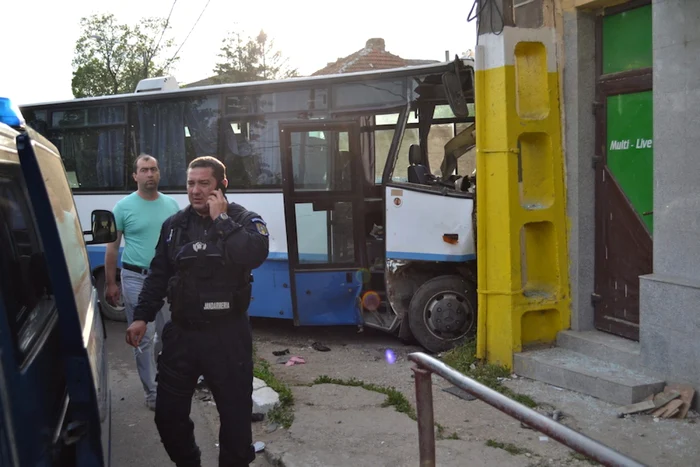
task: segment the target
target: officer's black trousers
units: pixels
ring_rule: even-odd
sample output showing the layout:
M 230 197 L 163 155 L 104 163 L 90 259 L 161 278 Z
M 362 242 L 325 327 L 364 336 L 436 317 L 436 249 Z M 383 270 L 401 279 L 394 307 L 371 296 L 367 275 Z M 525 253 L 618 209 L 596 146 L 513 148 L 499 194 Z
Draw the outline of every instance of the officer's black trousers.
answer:
M 161 355 L 158 360 L 157 393 L 155 420 L 161 439 L 170 458 L 178 467 L 200 466 L 200 451 L 194 440 L 194 425 L 190 417 L 191 402 L 198 378 L 202 375 L 214 398 L 220 417 L 221 423 L 219 437 L 219 467 L 248 466 L 255 458 L 255 451 L 252 445 L 252 386 L 253 372 L 251 331 L 247 316 L 243 314 L 227 317 L 214 324 L 197 325 L 168 322 L 163 330 Z

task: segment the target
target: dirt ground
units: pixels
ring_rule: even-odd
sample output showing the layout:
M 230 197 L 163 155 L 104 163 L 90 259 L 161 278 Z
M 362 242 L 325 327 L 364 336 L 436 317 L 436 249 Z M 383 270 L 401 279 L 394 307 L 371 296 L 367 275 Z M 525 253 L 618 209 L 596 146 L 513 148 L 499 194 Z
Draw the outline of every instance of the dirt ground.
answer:
M 364 382 L 397 389 L 415 406 L 414 382 L 410 362 L 405 358 L 408 353 L 423 350 L 418 347 L 405 345 L 395 338 L 371 329 L 358 333 L 356 327 L 334 327 L 294 328 L 290 322 L 271 320 L 253 320 L 254 337 L 257 355 L 269 361 L 277 378 L 291 386 L 309 385 L 321 375 L 344 380 L 354 378 Z M 529 395 L 539 404 L 538 411 L 550 414 L 557 409 L 561 414 L 560 422 L 648 465 L 661 466 L 700 465 L 700 432 L 697 428 L 697 413 L 691 411 L 686 419 L 655 420 L 647 415 L 618 418 L 614 406 L 597 399 L 537 382 L 516 377 L 503 383 L 517 392 Z M 433 376 L 435 421 L 444 427 L 444 436 L 474 442 L 509 445 L 515 456 L 530 457 L 529 465 L 590 465 L 587 461 L 576 458 L 571 450 L 550 438 L 543 437 L 539 432 L 522 427 L 520 422 L 478 400 L 466 401 L 442 390 L 452 384 Z M 291 356 L 302 356 L 306 363 L 289 366 L 276 363 L 278 358 L 271 352 L 288 349 Z M 282 436 L 283 429 L 268 434 L 263 423 L 256 430 L 256 439 L 269 440 Z M 331 349 L 324 352 L 311 348 L 316 341 Z M 397 357 L 394 363 L 386 359 L 387 348 Z

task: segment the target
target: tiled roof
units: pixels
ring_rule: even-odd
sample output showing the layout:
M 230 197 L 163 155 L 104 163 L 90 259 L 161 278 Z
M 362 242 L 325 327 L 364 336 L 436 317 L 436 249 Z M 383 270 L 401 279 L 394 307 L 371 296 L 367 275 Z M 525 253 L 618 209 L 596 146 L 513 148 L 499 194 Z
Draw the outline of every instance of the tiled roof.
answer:
M 416 60 L 404 59 L 385 50 L 385 43 L 384 39 L 378 38 L 372 38 L 367 41 L 365 47 L 347 56 L 329 64 L 325 67 L 313 73 L 312 76 L 355 72 L 397 68 L 414 65 L 422 64 L 437 63 L 437 60 Z
M 312 76 L 345 73 L 377 70 L 438 63 L 438 60 L 404 59 L 385 50 L 385 43 L 383 38 L 374 38 L 367 41 L 365 47 L 356 52 L 329 64 L 325 67 L 313 73 Z M 215 75 L 201 80 L 186 84 L 181 87 L 185 88 L 199 86 L 206 86 L 216 84 Z

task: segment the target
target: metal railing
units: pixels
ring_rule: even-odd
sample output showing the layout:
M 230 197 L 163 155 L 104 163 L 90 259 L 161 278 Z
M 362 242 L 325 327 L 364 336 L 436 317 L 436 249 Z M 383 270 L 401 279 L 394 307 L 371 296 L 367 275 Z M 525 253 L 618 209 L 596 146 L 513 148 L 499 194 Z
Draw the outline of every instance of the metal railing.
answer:
M 408 359 L 417 365 L 411 368 L 415 374 L 415 382 L 420 460 L 420 467 L 434 467 L 436 462 L 435 435 L 432 386 L 432 372 L 437 374 L 458 387 L 499 410 L 560 442 L 570 448 L 606 466 L 645 466 L 640 463 L 599 442 L 588 437 L 537 412 L 474 380 L 462 374 L 440 361 L 421 352 L 408 354 Z

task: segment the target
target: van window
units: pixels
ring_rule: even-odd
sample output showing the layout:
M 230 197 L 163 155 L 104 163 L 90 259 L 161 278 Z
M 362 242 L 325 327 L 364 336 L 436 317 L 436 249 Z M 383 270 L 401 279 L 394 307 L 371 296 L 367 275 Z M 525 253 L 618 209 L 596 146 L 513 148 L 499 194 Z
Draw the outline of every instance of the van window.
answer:
M 45 256 L 35 227 L 32 212 L 25 195 L 24 184 L 18 171 L 14 171 L 7 167 L 0 167 L 0 289 L 19 359 L 21 365 L 41 338 L 44 330 L 56 313 L 55 305 L 51 292 L 51 288 Z
M 41 163 L 40 168 L 51 203 L 66 261 L 80 317 L 81 325 L 85 325 L 86 313 L 90 306 L 92 283 L 91 275 L 88 266 L 89 262 L 79 219 L 70 188 L 63 175 L 64 167 L 59 156 L 36 144 L 35 151 Z

